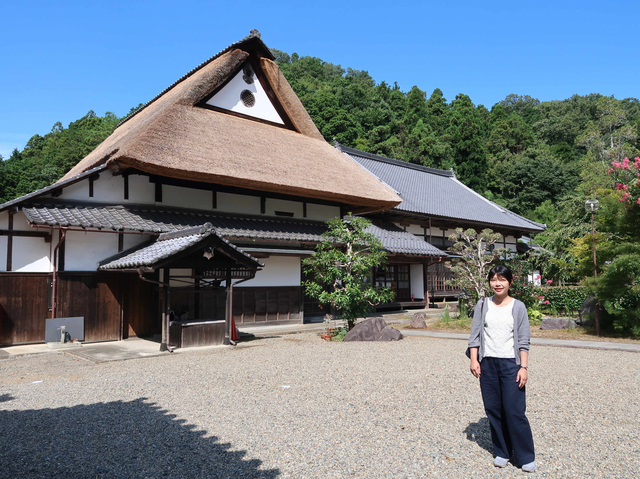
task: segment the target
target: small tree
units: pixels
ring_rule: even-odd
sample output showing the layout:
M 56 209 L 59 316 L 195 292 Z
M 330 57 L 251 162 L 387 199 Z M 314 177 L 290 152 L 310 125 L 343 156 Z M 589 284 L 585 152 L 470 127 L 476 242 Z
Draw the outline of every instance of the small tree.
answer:
M 449 282 L 454 286 L 467 290 L 474 290 L 478 298 L 484 298 L 488 292 L 487 277 L 489 266 L 502 255 L 506 254 L 507 250 L 503 248 L 491 249 L 492 245 L 502 239 L 502 235 L 494 232 L 490 229 L 485 229 L 479 234 L 473 229 L 467 229 L 457 228 L 455 234 L 450 235 L 449 240 L 455 242 L 449 251 L 454 255 L 459 256 L 458 260 L 446 262 L 453 274 L 453 279 Z
M 380 242 L 373 234 L 365 231 L 372 223 L 366 219 L 349 215 L 343 219 L 336 218 L 327 222 L 329 228 L 322 236 L 326 239 L 317 246 L 315 254 L 302 262 L 305 272 L 313 276 L 314 280 L 304 282 L 306 294 L 315 299 L 324 307 L 333 307 L 341 318 L 347 320 L 348 328 L 352 328 L 357 318 L 364 316 L 377 304 L 393 300 L 394 294 L 389 288 L 379 288 L 370 282 L 372 268 L 386 264 L 386 254 Z

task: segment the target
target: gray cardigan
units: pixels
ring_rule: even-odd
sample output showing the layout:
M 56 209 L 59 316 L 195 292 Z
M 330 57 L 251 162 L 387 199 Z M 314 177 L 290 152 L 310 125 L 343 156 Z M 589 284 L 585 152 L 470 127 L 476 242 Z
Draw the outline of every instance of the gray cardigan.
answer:
M 519 351 L 523 350 L 528 352 L 530 347 L 530 328 L 528 315 L 526 307 L 524 303 L 514 298 L 513 314 L 514 320 L 514 352 L 516 363 L 520 366 L 520 356 Z M 478 361 L 482 360 L 484 356 L 484 327 L 488 306 L 487 302 L 492 300 L 492 297 L 480 300 L 475 307 L 468 347 L 472 348 L 478 347 Z M 485 300 L 484 307 L 481 303 Z

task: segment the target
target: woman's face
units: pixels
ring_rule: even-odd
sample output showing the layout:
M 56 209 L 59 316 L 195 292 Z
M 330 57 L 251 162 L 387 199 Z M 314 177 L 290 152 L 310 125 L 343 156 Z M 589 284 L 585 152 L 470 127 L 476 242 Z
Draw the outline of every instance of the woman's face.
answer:
M 511 284 L 507 279 L 500 275 L 494 275 L 491 279 L 489 283 L 491 288 L 496 295 L 500 296 L 508 293 L 509 288 Z

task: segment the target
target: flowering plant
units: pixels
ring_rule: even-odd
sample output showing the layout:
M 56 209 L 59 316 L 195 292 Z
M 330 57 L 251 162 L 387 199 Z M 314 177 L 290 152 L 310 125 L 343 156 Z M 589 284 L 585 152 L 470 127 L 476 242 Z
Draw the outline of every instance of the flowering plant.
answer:
M 621 192 L 620 202 L 627 204 L 629 209 L 635 205 L 640 205 L 640 157 L 635 157 L 632 163 L 627 157 L 622 162 L 614 161 L 611 163 L 612 167 L 608 169 L 608 173 L 615 178 L 615 189 Z

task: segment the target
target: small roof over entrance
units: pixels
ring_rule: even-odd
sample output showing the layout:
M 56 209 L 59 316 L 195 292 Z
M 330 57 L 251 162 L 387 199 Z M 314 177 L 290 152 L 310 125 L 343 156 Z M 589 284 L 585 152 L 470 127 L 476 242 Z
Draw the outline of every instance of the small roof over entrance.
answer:
M 161 268 L 170 266 L 176 268 L 200 268 L 206 271 L 209 278 L 218 277 L 222 279 L 226 278 L 227 270 L 231 267 L 231 279 L 254 277 L 256 271 L 264 267 L 263 263 L 238 248 L 216 232 L 210 222 L 204 225 L 162 234 L 155 243 L 140 245 L 101 262 L 98 269 L 106 271 L 131 271 L 150 272 Z

